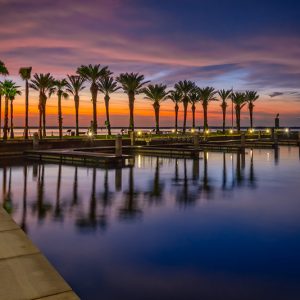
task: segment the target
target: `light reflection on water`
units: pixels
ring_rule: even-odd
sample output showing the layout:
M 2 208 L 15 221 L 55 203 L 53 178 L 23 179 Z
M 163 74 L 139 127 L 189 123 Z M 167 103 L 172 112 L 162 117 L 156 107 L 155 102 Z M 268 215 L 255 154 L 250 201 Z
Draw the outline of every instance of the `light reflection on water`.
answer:
M 115 169 L 101 169 L 50 164 L 29 164 L 2 165 L 0 169 L 0 181 L 2 202 L 4 206 L 83 299 L 283 299 L 300 299 L 300 206 L 299 193 L 300 171 L 299 148 L 283 147 L 277 153 L 272 150 L 247 150 L 246 155 L 226 153 L 202 153 L 202 159 L 178 159 L 137 156 L 135 168 Z

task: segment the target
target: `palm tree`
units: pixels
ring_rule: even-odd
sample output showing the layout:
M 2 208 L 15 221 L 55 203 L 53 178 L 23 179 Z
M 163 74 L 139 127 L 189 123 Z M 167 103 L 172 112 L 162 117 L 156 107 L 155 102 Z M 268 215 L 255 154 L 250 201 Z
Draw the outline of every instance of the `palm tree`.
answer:
M 182 97 L 182 93 L 180 91 L 176 90 L 171 90 L 168 95 L 167 98 L 173 101 L 175 105 L 175 130 L 176 134 L 178 130 L 178 120 L 179 102 L 181 101 Z
M 222 101 L 221 105 L 223 117 L 223 133 L 225 133 L 226 111 L 227 105 L 228 107 L 227 101 L 230 97 L 232 92 L 232 90 L 225 90 L 223 89 L 218 91 L 218 94 Z
M 13 81 L 9 80 L 5 80 L 5 81 L 1 83 L 0 92 L 1 90 L 1 96 L 2 94 L 5 98 L 5 105 L 4 122 L 4 126 L 3 130 L 4 132 L 3 136 L 3 140 L 7 140 L 8 132 L 8 109 L 9 101 L 10 99 L 15 97 L 15 95 L 20 93 L 19 89 L 18 91 L 19 86 L 16 86 L 16 85 Z
M 39 92 L 39 103 L 38 107 L 39 111 L 39 134 L 40 138 L 45 137 L 46 135 L 46 104 L 47 98 L 51 96 L 51 95 L 54 91 L 54 88 L 53 88 L 55 80 L 50 74 L 51 73 L 43 74 L 39 74 L 35 73 L 33 77 L 35 79 L 32 79 L 29 85 L 29 87 Z
M 15 96 L 17 95 L 21 95 L 21 91 L 18 88 L 20 87 L 14 86 L 16 87 L 12 89 L 9 97 L 10 103 L 10 122 L 11 120 L 10 129 L 10 138 L 12 139 L 14 138 L 14 134 L 13 117 L 13 101 L 15 100 Z
M 156 134 L 160 133 L 159 132 L 159 121 L 160 103 L 163 101 L 167 99 L 168 92 L 166 90 L 167 86 L 162 84 L 156 84 L 154 85 L 150 84 L 145 88 L 143 89 L 143 93 L 147 96 L 143 98 L 146 99 L 150 100 L 154 103 L 152 105 L 154 109 L 155 115 L 156 130 Z
M 67 87 L 66 91 L 74 96 L 76 123 L 76 136 L 79 136 L 79 122 L 78 118 L 79 112 L 79 100 L 80 100 L 79 96 L 79 92 L 83 90 L 86 87 L 84 86 L 83 86 L 85 79 L 77 75 L 67 75 L 69 81 L 67 83 L 66 87 Z
M 236 118 L 236 124 L 238 132 L 240 132 L 240 116 L 242 108 L 246 105 L 246 97 L 245 93 L 237 92 L 233 93 L 231 95 L 232 102 L 235 104 Z
M 9 75 L 9 73 L 4 63 L 0 60 L 0 75 L 5 75 L 3 76 Z M 1 134 L 1 126 L 2 110 L 2 94 L 0 89 L 0 136 Z
M 253 115 L 254 103 L 259 97 L 259 96 L 256 91 L 246 91 L 246 100 L 248 103 L 248 107 L 250 115 L 250 127 L 252 130 L 253 126 Z
M 108 135 L 111 135 L 111 127 L 109 113 L 109 106 L 110 94 L 116 92 L 116 91 L 121 88 L 117 86 L 117 83 L 112 76 L 107 76 L 106 77 L 99 79 L 99 81 L 97 83 L 99 91 L 105 95 L 104 98 L 105 105 L 106 111 L 106 121 L 105 123 L 107 127 L 108 131 Z
M 63 80 L 56 80 L 54 83 L 54 88 L 56 93 L 58 97 L 58 115 L 59 133 L 59 138 L 62 139 L 62 124 L 63 120 L 62 115 L 62 111 L 61 102 L 62 98 L 66 99 L 68 98 L 68 94 L 66 89 L 67 85 L 67 83 L 66 79 L 61 79 Z
M 218 101 L 218 99 L 214 96 L 218 93 L 217 92 L 213 87 L 204 87 L 206 88 L 201 88 L 199 89 L 199 93 L 200 101 L 202 102 L 204 118 L 204 130 L 207 130 L 208 128 L 208 115 L 207 117 L 208 109 L 208 104 L 212 101 Z
M 175 89 L 176 90 L 182 94 L 182 98 L 181 102 L 183 103 L 184 110 L 184 114 L 183 131 L 185 134 L 186 128 L 187 111 L 189 100 L 189 95 L 195 88 L 195 83 L 191 81 L 183 80 L 185 81 L 180 81 L 177 83 L 176 83 L 174 87 Z
M 103 67 L 100 66 L 100 64 L 94 65 L 88 64 L 90 65 L 81 65 L 77 70 L 77 75 L 78 73 L 81 77 L 90 82 L 90 90 L 92 98 L 93 110 L 93 124 L 92 128 L 95 135 L 97 132 L 97 98 L 98 90 L 97 81 L 102 78 L 103 78 L 112 74 L 109 70 L 107 66 Z
M 19 74 L 21 77 L 25 82 L 25 123 L 24 138 L 27 139 L 28 139 L 28 127 L 29 129 L 28 123 L 28 119 L 29 101 L 29 84 L 28 80 L 32 77 L 31 76 L 32 67 L 24 67 L 19 69 Z
M 197 90 L 196 89 L 194 90 L 189 94 L 189 98 L 190 102 L 192 105 L 191 110 L 192 108 L 192 127 L 194 130 L 195 126 L 195 116 L 196 106 L 196 102 L 200 101 L 199 100 L 199 94 Z
M 9 75 L 9 73 L 6 66 L 5 67 L 4 61 L 3 63 L 0 59 L 0 75 Z
M 124 91 L 128 96 L 129 100 L 129 106 L 130 116 L 129 129 L 133 131 L 134 131 L 134 107 L 135 95 L 136 95 L 142 92 L 142 88 L 145 84 L 149 82 L 150 81 L 144 81 L 144 75 L 140 75 L 139 73 L 121 73 L 116 79 L 121 85 Z

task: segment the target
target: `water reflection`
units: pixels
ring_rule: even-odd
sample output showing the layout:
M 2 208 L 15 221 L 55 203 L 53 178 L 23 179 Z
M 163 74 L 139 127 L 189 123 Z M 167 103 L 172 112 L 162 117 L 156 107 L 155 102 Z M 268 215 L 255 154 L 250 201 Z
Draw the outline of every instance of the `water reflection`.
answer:
M 134 219 L 137 217 L 141 216 L 142 211 L 139 207 L 138 203 L 138 199 L 140 194 L 140 192 L 136 191 L 134 181 L 134 168 L 130 166 L 129 170 L 128 181 L 128 190 L 124 192 L 124 199 L 123 204 L 119 211 L 119 215 L 121 219 Z
M 162 198 L 162 194 L 164 190 L 164 182 L 161 181 L 160 174 L 160 169 L 162 164 L 160 161 L 159 157 L 156 157 L 155 160 L 155 168 L 153 181 L 151 178 L 150 188 L 149 186 L 150 191 L 147 191 L 145 194 L 151 204 L 152 203 L 158 204 L 161 202 Z
M 24 183 L 23 184 L 23 193 L 22 218 L 20 224 L 21 227 L 26 233 L 27 231 L 26 219 L 27 215 L 27 177 L 28 173 L 27 166 L 26 163 L 23 168 Z
M 76 165 L 74 168 L 74 176 L 73 191 L 73 195 L 72 202 L 71 206 L 74 207 L 76 207 L 78 204 L 79 199 L 78 196 L 78 168 Z
M 62 166 L 63 165 L 59 164 L 58 169 L 57 181 L 56 194 L 56 199 L 54 212 L 54 216 L 55 220 L 60 221 L 62 221 L 63 217 L 63 212 L 61 208 L 61 201 L 60 197 L 61 191 L 61 178 Z
M 88 214 L 84 214 L 77 220 L 76 224 L 79 228 L 84 229 L 96 229 L 97 225 L 96 208 L 97 210 L 96 191 L 96 177 L 97 171 L 96 173 L 96 168 L 92 168 L 92 182 L 90 198 L 89 203 L 89 209 Z
M 152 294 L 153 298 L 183 299 L 181 290 L 189 286 L 191 293 L 189 299 L 198 299 L 193 292 L 206 284 L 180 285 L 171 275 L 175 269 L 193 278 L 193 282 L 205 282 L 206 274 L 238 274 L 247 277 L 249 270 L 258 278 L 258 287 L 263 281 L 257 274 L 270 270 L 266 276 L 272 276 L 274 270 L 272 260 L 268 266 L 269 252 L 276 258 L 281 253 L 285 253 L 285 246 L 293 232 L 300 232 L 290 220 L 300 220 L 299 216 L 290 216 L 299 210 L 293 195 L 297 195 L 299 177 L 299 148 L 283 148 L 272 150 L 248 150 L 237 153 L 223 153 L 203 152 L 200 157 L 183 159 L 139 156 L 136 167 L 107 169 L 50 164 L 25 163 L 21 165 L 0 165 L 0 177 L 2 181 L 1 202 L 4 207 L 39 246 L 56 262 L 59 255 L 57 267 L 71 284 L 79 290 L 82 299 L 95 299 L 90 296 L 105 291 L 110 294 L 116 284 L 128 288 L 126 299 L 140 299 L 132 291 L 139 293 L 139 288 L 128 279 L 129 277 L 159 294 L 159 296 Z M 300 268 L 296 255 L 291 249 L 300 250 L 300 239 L 291 243 L 289 254 Z M 152 286 L 156 279 L 161 282 L 167 280 L 168 291 L 175 290 L 172 295 L 162 293 L 163 286 Z M 277 275 L 291 274 L 284 264 Z M 280 226 L 280 234 L 273 238 L 274 232 L 273 226 Z M 210 275 L 217 285 L 220 279 L 217 275 Z M 61 243 L 66 252 L 56 250 Z M 269 239 L 259 236 L 265 230 Z M 285 207 L 290 200 L 294 206 Z M 213 287 L 208 292 L 215 296 Z M 119 299 L 119 295 L 106 299 Z M 275 200 L 283 197 L 285 201 Z M 289 235 L 284 236 L 285 229 Z M 91 283 L 87 286 L 85 280 Z
M 133 219 L 141 217 L 145 199 L 151 205 L 160 205 L 167 199 L 175 199 L 175 203 L 184 206 L 195 204 L 196 201 L 214 199 L 214 190 L 231 191 L 242 186 L 247 182 L 249 188 L 256 188 L 258 181 L 255 172 L 254 150 L 248 152 L 228 153 L 219 153 L 217 163 L 214 158 L 210 159 L 213 154 L 205 151 L 202 156 L 191 159 L 179 159 L 152 157 L 140 157 L 140 164 L 138 168 L 133 167 L 125 169 L 119 168 L 112 170 L 99 170 L 95 168 L 72 167 L 60 165 L 49 165 L 41 164 L 23 165 L 23 186 L 21 226 L 26 231 L 27 208 L 28 172 L 32 169 L 32 178 L 29 189 L 33 190 L 33 183 L 36 182 L 36 202 L 29 202 L 33 213 L 39 221 L 44 220 L 50 211 L 54 221 L 63 222 L 65 217 L 75 218 L 75 223 L 78 228 L 95 230 L 98 226 L 106 229 L 112 211 L 118 210 L 119 219 Z M 12 179 L 13 167 L 2 166 L 2 198 L 3 206 L 9 213 L 13 213 L 13 202 Z M 84 181 L 91 188 L 85 187 L 90 196 L 87 202 L 85 195 L 81 195 L 79 176 L 81 181 L 83 179 L 79 172 L 85 169 L 89 172 Z M 210 175 L 209 168 L 210 162 L 218 164 L 221 176 L 219 186 L 216 174 Z M 66 178 L 72 182 L 72 192 L 66 194 L 66 189 L 64 185 Z M 149 170 L 146 176 L 134 175 L 140 170 Z M 134 181 L 138 179 L 142 181 L 137 189 Z M 275 164 L 277 164 L 278 150 L 274 152 Z M 45 184 L 52 192 L 45 193 Z M 121 201 L 114 201 L 117 196 L 121 194 Z M 160 174 L 165 170 L 169 171 L 164 177 Z M 48 167 L 51 172 L 49 177 L 46 173 Z M 114 189 L 109 185 L 114 179 Z M 244 174 L 248 167 L 248 179 Z M 62 201 L 62 191 L 66 200 Z M 88 202 L 88 212 L 84 210 Z M 114 177 L 109 175 L 114 172 Z M 104 184 L 99 184 L 101 179 Z M 81 200 L 86 203 L 81 204 Z
M 43 221 L 44 220 L 47 214 L 52 208 L 52 204 L 44 199 L 45 195 L 45 166 L 44 164 L 40 164 L 37 168 L 37 199 L 36 203 L 32 203 L 33 213 L 37 213 L 37 217 L 39 221 Z M 35 176 L 35 171 L 36 171 L 33 167 L 33 176 Z

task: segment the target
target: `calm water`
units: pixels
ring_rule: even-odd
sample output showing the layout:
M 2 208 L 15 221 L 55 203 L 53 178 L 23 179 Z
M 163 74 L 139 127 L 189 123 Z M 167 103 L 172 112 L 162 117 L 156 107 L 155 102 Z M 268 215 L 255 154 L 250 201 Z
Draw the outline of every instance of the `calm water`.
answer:
M 300 169 L 299 148 L 281 148 L 277 154 L 272 150 L 247 150 L 245 157 L 236 154 L 210 153 L 201 154 L 201 160 L 160 158 L 137 156 L 134 168 L 108 170 L 50 164 L 40 165 L 34 164 L 0 167 L 1 202 L 79 295 L 84 299 L 283 299 L 300 299 Z

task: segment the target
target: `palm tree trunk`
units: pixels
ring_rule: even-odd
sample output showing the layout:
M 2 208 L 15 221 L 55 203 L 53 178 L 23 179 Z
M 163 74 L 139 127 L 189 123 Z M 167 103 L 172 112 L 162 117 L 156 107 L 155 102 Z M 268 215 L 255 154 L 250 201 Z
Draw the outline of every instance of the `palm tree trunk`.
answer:
M 179 107 L 177 103 L 176 102 L 175 109 L 175 130 L 176 134 L 178 130 L 178 113 Z
M 185 99 L 183 103 L 184 109 L 184 116 L 183 129 L 183 133 L 187 132 L 186 131 L 186 123 L 187 115 L 188 101 L 186 100 Z
M 25 99 L 25 128 L 24 137 L 27 141 L 28 137 L 28 118 L 29 102 L 29 86 L 28 81 L 26 78 L 25 87 L 26 85 L 26 89 L 25 94 L 26 92 Z
M 109 102 L 110 98 L 109 95 L 105 95 L 104 102 L 105 100 L 106 116 L 106 122 L 108 131 L 108 135 L 111 135 L 110 117 L 109 116 Z
M 77 95 L 74 96 L 75 107 L 75 111 L 76 125 L 76 136 L 79 136 L 79 121 L 78 117 L 79 113 L 79 96 Z
M 130 116 L 130 120 L 129 129 L 133 131 L 134 131 L 134 94 L 129 94 L 129 104 Z
M 236 108 L 236 121 L 237 131 L 240 132 L 240 110 L 237 106 Z
M 97 100 L 98 88 L 96 84 L 92 84 L 91 87 L 92 100 L 93 106 L 93 133 L 96 134 L 97 134 L 97 104 Z
M 7 96 L 5 98 L 5 104 L 4 121 L 3 136 L 3 140 L 7 140 L 8 132 L 8 102 L 9 100 Z
M 223 120 L 223 133 L 225 133 L 225 129 L 226 115 L 226 106 L 224 105 L 222 105 Z
M 253 126 L 253 107 L 251 107 L 249 108 L 250 118 L 250 127 L 252 130 Z
M 10 126 L 10 138 L 13 139 L 14 137 L 14 132 L 13 117 L 13 100 L 11 100 L 10 107 L 10 118 L 11 116 L 10 123 L 11 123 Z
M 43 117 L 43 137 L 46 137 L 46 106 L 47 105 L 43 104 L 43 111 L 42 109 Z
M 207 118 L 208 120 L 207 113 L 207 104 L 203 104 L 204 121 L 204 130 L 207 130 L 208 128 L 208 123 Z
M 159 132 L 159 115 L 160 105 L 158 104 L 154 104 L 153 107 L 154 105 L 155 115 L 156 130 L 156 134 L 160 133 Z
M 43 96 L 41 92 L 40 91 L 39 98 L 39 107 L 38 105 L 39 113 L 39 138 L 42 139 L 42 117 L 43 105 L 42 107 Z
M 196 107 L 194 103 L 192 105 L 192 127 L 194 130 L 195 126 L 195 113 Z
M 39 107 L 39 138 L 42 139 L 42 109 L 43 108 Z
M 59 138 L 62 139 L 62 115 L 61 100 L 62 95 L 59 92 L 58 97 L 58 115 L 59 131 Z

